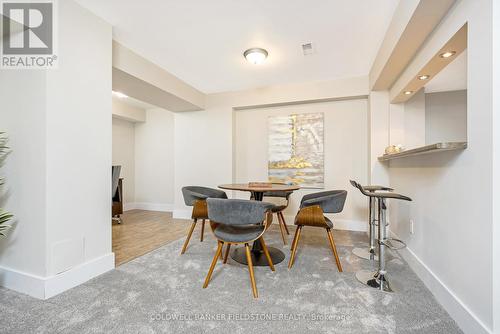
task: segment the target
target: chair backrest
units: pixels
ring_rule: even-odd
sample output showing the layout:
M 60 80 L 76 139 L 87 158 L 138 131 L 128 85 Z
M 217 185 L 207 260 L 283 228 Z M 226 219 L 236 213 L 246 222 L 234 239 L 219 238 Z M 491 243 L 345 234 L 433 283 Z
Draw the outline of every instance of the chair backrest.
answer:
M 306 195 L 302 198 L 300 208 L 315 205 L 319 205 L 324 213 L 337 213 L 342 212 L 346 199 L 347 195 L 347 191 L 343 190 L 333 190 L 329 191 L 325 191 Z
M 267 191 L 263 193 L 263 197 L 272 197 L 283 198 L 288 199 L 289 197 L 293 192 L 291 191 Z
M 365 190 L 362 185 L 353 180 L 350 180 L 351 185 L 353 185 L 353 186 L 361 191 L 361 193 L 367 196 L 369 196 L 369 193 L 365 191 Z
M 210 221 L 227 225 L 249 225 L 262 223 L 266 217 L 266 212 L 272 209 L 274 205 L 273 204 L 259 201 L 234 199 L 226 199 L 210 198 L 207 199 L 208 211 L 208 216 Z
M 193 206 L 195 201 L 197 200 L 211 198 L 220 198 L 227 199 L 227 196 L 225 192 L 220 190 L 206 187 L 198 186 L 184 186 L 182 190 L 184 201 L 187 206 Z
M 121 166 L 119 165 L 115 165 L 117 166 L 112 166 L 112 199 L 115 195 L 118 187 L 121 169 Z
M 268 197 L 283 198 L 287 200 L 289 199 L 289 196 L 294 192 L 292 191 L 286 191 L 280 190 L 276 190 L 274 191 L 266 191 L 263 193 L 263 197 Z M 290 185 L 294 183 L 292 183 L 276 182 L 272 182 L 272 184 L 279 185 Z M 253 194 L 252 192 L 250 199 L 254 199 Z

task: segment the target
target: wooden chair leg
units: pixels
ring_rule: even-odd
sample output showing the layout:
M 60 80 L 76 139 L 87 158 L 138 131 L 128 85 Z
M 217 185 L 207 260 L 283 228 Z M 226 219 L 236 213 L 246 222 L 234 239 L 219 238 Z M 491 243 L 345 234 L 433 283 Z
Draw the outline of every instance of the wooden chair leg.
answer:
M 284 218 L 283 212 L 279 212 L 278 214 L 280 215 L 283 223 L 283 225 L 286 231 L 287 235 L 290 235 L 286 222 Z
M 210 267 L 209 271 L 207 275 L 204 283 L 203 288 L 206 288 L 208 285 L 212 275 L 214 269 L 219 257 L 219 256 L 222 251 L 223 243 L 224 242 L 218 241 L 218 245 L 217 250 Z
M 230 247 L 232 245 L 229 243 L 227 243 L 226 249 L 223 262 L 225 264 L 227 263 L 228 257 L 230 251 Z
M 204 236 L 205 220 L 204 218 L 202 221 L 201 232 L 201 234 L 200 241 L 203 242 Z
M 182 251 L 181 249 L 181 254 L 184 254 L 186 250 L 193 232 L 196 225 L 197 221 L 195 218 L 188 233 L 188 235 L 183 246 Z
M 258 294 L 256 285 L 255 278 L 254 274 L 252 261 L 249 244 L 247 242 L 245 245 L 246 250 L 246 254 L 248 265 L 253 294 L 254 298 L 258 298 Z
M 340 272 L 344 271 L 343 270 L 342 267 L 337 251 L 333 237 L 333 235 L 331 229 L 326 229 L 327 231 L 328 236 L 331 248 L 333 252 L 338 270 Z
M 298 244 L 300 237 L 302 226 L 298 225 L 296 230 L 292 246 L 291 254 L 288 266 L 289 269 L 291 269 L 293 265 L 296 252 L 298 245 Z
M 267 259 L 269 265 L 272 271 L 275 271 L 275 268 L 271 258 L 270 254 L 266 245 L 264 241 L 263 237 L 261 237 L 260 240 L 263 251 Z
M 286 245 L 287 244 L 283 222 L 279 213 L 278 211 L 277 216 L 278 220 L 281 234 L 284 245 Z

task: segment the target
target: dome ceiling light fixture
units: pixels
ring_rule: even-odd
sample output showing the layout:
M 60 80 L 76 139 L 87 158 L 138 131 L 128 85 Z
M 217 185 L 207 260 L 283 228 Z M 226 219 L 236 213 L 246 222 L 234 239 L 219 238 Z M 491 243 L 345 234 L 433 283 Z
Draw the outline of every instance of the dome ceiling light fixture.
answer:
M 246 59 L 246 60 L 255 65 L 260 64 L 264 62 L 268 55 L 268 53 L 265 49 L 259 48 L 251 48 L 246 50 L 243 54 Z

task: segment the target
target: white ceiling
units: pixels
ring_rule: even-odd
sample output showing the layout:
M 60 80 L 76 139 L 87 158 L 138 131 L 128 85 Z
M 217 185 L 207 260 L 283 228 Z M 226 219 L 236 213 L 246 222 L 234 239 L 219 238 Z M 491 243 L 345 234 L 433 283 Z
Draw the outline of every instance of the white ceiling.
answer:
M 203 92 L 209 93 L 247 89 L 278 84 L 320 81 L 352 76 L 367 75 L 375 57 L 399 0 L 256 0 L 250 1 L 232 0 L 76 0 L 81 4 L 114 26 L 113 35 L 116 40 Z M 242 54 L 244 50 L 253 47 L 261 47 L 269 50 L 269 57 L 263 65 L 252 65 L 245 60 Z M 310 41 L 315 48 L 315 55 L 303 56 L 301 45 Z
M 467 90 L 467 49 L 459 55 L 449 64 L 438 73 L 435 77 L 430 79 L 429 83 L 425 84 L 425 92 L 427 93 L 440 92 L 462 90 Z

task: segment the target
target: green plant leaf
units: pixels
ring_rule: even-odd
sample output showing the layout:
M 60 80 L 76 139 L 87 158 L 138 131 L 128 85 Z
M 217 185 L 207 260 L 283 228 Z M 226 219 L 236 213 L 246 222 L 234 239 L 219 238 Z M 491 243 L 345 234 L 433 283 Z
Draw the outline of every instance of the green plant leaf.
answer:
M 4 224 L 13 218 L 13 215 L 11 213 L 5 212 L 4 211 L 0 213 L 0 228 L 4 227 L 1 225 Z

